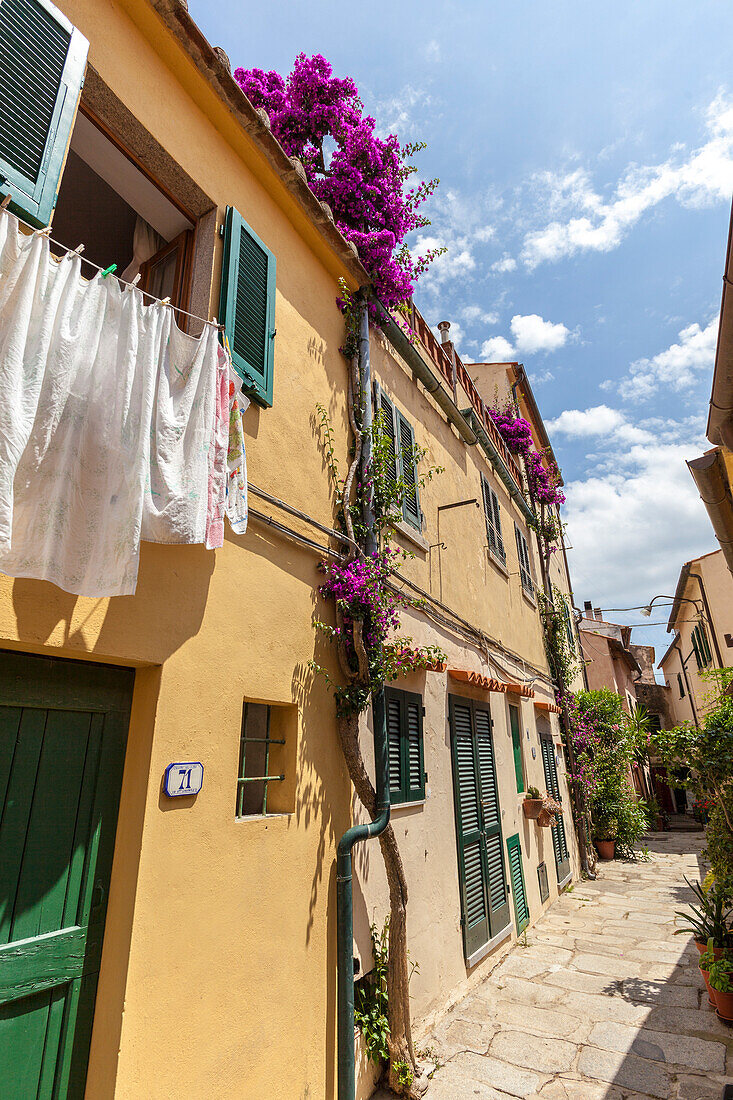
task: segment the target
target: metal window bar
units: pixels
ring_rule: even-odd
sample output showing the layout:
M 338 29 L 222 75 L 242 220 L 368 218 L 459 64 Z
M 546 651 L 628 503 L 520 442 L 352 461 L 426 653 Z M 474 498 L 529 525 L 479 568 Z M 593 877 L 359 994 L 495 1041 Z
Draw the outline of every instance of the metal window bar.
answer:
M 267 801 L 268 783 L 275 781 L 285 781 L 285 775 L 269 775 L 269 758 L 270 746 L 274 744 L 285 745 L 285 739 L 275 739 L 270 737 L 271 708 L 267 705 L 266 728 L 266 737 L 248 737 L 246 732 L 249 710 L 249 703 L 245 702 L 244 706 L 240 746 L 239 777 L 237 783 L 237 817 L 252 816 L 244 813 L 244 784 L 258 782 L 264 783 L 261 815 L 265 816 L 267 812 Z M 252 743 L 265 744 L 265 761 L 264 768 L 265 776 L 245 776 L 246 746 Z

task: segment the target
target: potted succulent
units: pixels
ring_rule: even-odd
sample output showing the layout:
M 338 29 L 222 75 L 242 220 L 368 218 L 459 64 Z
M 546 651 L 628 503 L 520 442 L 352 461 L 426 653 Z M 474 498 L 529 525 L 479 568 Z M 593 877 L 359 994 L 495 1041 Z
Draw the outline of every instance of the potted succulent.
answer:
M 542 806 L 538 818 L 538 825 L 542 827 L 553 827 L 557 821 L 557 817 L 562 814 L 562 808 L 561 804 L 547 793 L 542 800 Z
M 710 969 L 716 962 L 713 949 L 713 942 L 711 937 L 707 942 L 707 946 L 700 956 L 699 963 L 699 968 L 704 980 L 707 990 L 709 1003 L 717 1008 L 716 999 L 710 981 Z
M 727 1022 L 733 1022 L 733 957 L 726 953 L 709 965 L 708 986 L 714 1000 L 718 1016 Z
M 533 819 L 537 819 L 542 809 L 543 801 L 537 788 L 533 786 L 529 786 L 525 793 L 523 804 L 523 811 L 526 818 Z
M 698 951 L 702 954 L 709 940 L 713 943 L 717 958 L 724 948 L 733 947 L 733 938 L 731 934 L 731 917 L 727 892 L 720 889 L 713 879 L 706 879 L 704 883 L 694 883 L 685 877 L 686 884 L 695 894 L 696 902 L 688 904 L 688 912 L 678 911 L 674 914 L 685 922 L 681 927 L 675 930 L 675 935 L 692 934 Z

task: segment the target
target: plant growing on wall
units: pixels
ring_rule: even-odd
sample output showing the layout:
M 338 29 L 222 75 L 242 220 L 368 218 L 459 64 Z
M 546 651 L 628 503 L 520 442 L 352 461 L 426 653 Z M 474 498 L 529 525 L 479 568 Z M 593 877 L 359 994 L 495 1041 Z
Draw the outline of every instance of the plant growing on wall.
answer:
M 404 242 L 409 233 L 430 223 L 418 210 L 438 185 L 438 179 L 422 181 L 413 187 L 406 187 L 407 180 L 417 171 L 410 159 L 425 147 L 422 142 L 401 146 L 396 136 L 379 137 L 374 119 L 365 114 L 354 80 L 334 77 L 330 63 L 320 55 L 298 54 L 292 71 L 285 79 L 278 72 L 238 68 L 233 75 L 254 106 L 266 110 L 273 133 L 289 155 L 302 161 L 308 183 L 316 196 L 330 207 L 339 231 L 356 247 L 377 294 L 387 308 L 394 309 L 410 298 L 416 279 L 444 249 L 430 249 L 415 260 Z

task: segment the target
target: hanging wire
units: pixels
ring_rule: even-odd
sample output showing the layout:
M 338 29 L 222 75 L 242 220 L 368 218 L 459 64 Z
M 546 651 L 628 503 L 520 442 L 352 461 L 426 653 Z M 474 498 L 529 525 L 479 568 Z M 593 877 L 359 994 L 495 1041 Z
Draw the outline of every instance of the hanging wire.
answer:
M 83 249 L 82 244 L 74 250 L 51 236 L 51 226 L 40 229 L 34 227 L 14 213 L 10 215 L 21 224 L 32 230 L 33 235 L 47 237 L 50 243 L 64 250 L 64 255 L 56 259 L 59 263 L 65 259 L 79 254 Z M 169 299 L 163 300 L 157 298 L 145 291 L 140 291 L 154 303 L 167 306 L 176 312 L 207 325 L 212 326 L 223 332 L 226 326 L 218 323 L 216 319 L 213 321 L 191 313 L 178 306 L 172 305 Z M 111 273 L 109 268 L 104 268 L 85 257 L 84 262 L 107 277 Z M 124 287 L 131 288 L 136 285 L 138 276 L 129 284 L 116 275 L 114 277 Z M 6 211 L 9 215 L 11 211 Z

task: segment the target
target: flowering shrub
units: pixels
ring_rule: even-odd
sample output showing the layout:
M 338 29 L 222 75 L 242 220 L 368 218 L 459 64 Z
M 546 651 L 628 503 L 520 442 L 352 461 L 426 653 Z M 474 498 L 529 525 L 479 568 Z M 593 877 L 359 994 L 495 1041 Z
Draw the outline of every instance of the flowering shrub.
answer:
M 595 836 L 599 839 L 615 839 L 620 850 L 629 854 L 647 826 L 646 812 L 630 786 L 629 773 L 635 752 L 635 739 L 628 716 L 623 709 L 621 697 L 609 689 L 579 692 L 576 696 L 568 695 L 564 698 L 570 721 L 570 730 L 576 763 L 570 779 L 581 790 L 591 814 Z
M 375 120 L 365 114 L 353 79 L 333 77 L 331 64 L 321 55 L 310 57 L 300 53 L 287 80 L 274 71 L 236 68 L 234 77 L 255 107 L 266 109 L 273 132 L 289 156 L 301 159 L 309 185 L 318 198 L 330 205 L 337 226 L 346 239 L 353 242 L 381 300 L 389 308 L 397 307 L 411 296 L 416 279 L 440 250 L 431 250 L 414 261 L 404 243 L 407 234 L 430 223 L 416 211 L 437 186 L 438 179 L 422 182 L 416 187 L 405 189 L 406 180 L 416 171 L 407 160 L 424 145 L 401 146 L 394 134 L 382 139 L 375 132 Z
M 513 454 L 519 454 L 524 458 L 527 477 L 529 494 L 532 501 L 541 505 L 559 506 L 565 502 L 565 497 L 559 487 L 559 472 L 554 464 L 548 470 L 544 464 L 541 454 L 533 448 L 531 424 L 524 418 L 519 416 L 515 408 L 510 402 L 502 408 L 490 408 L 489 414 L 508 448 Z

